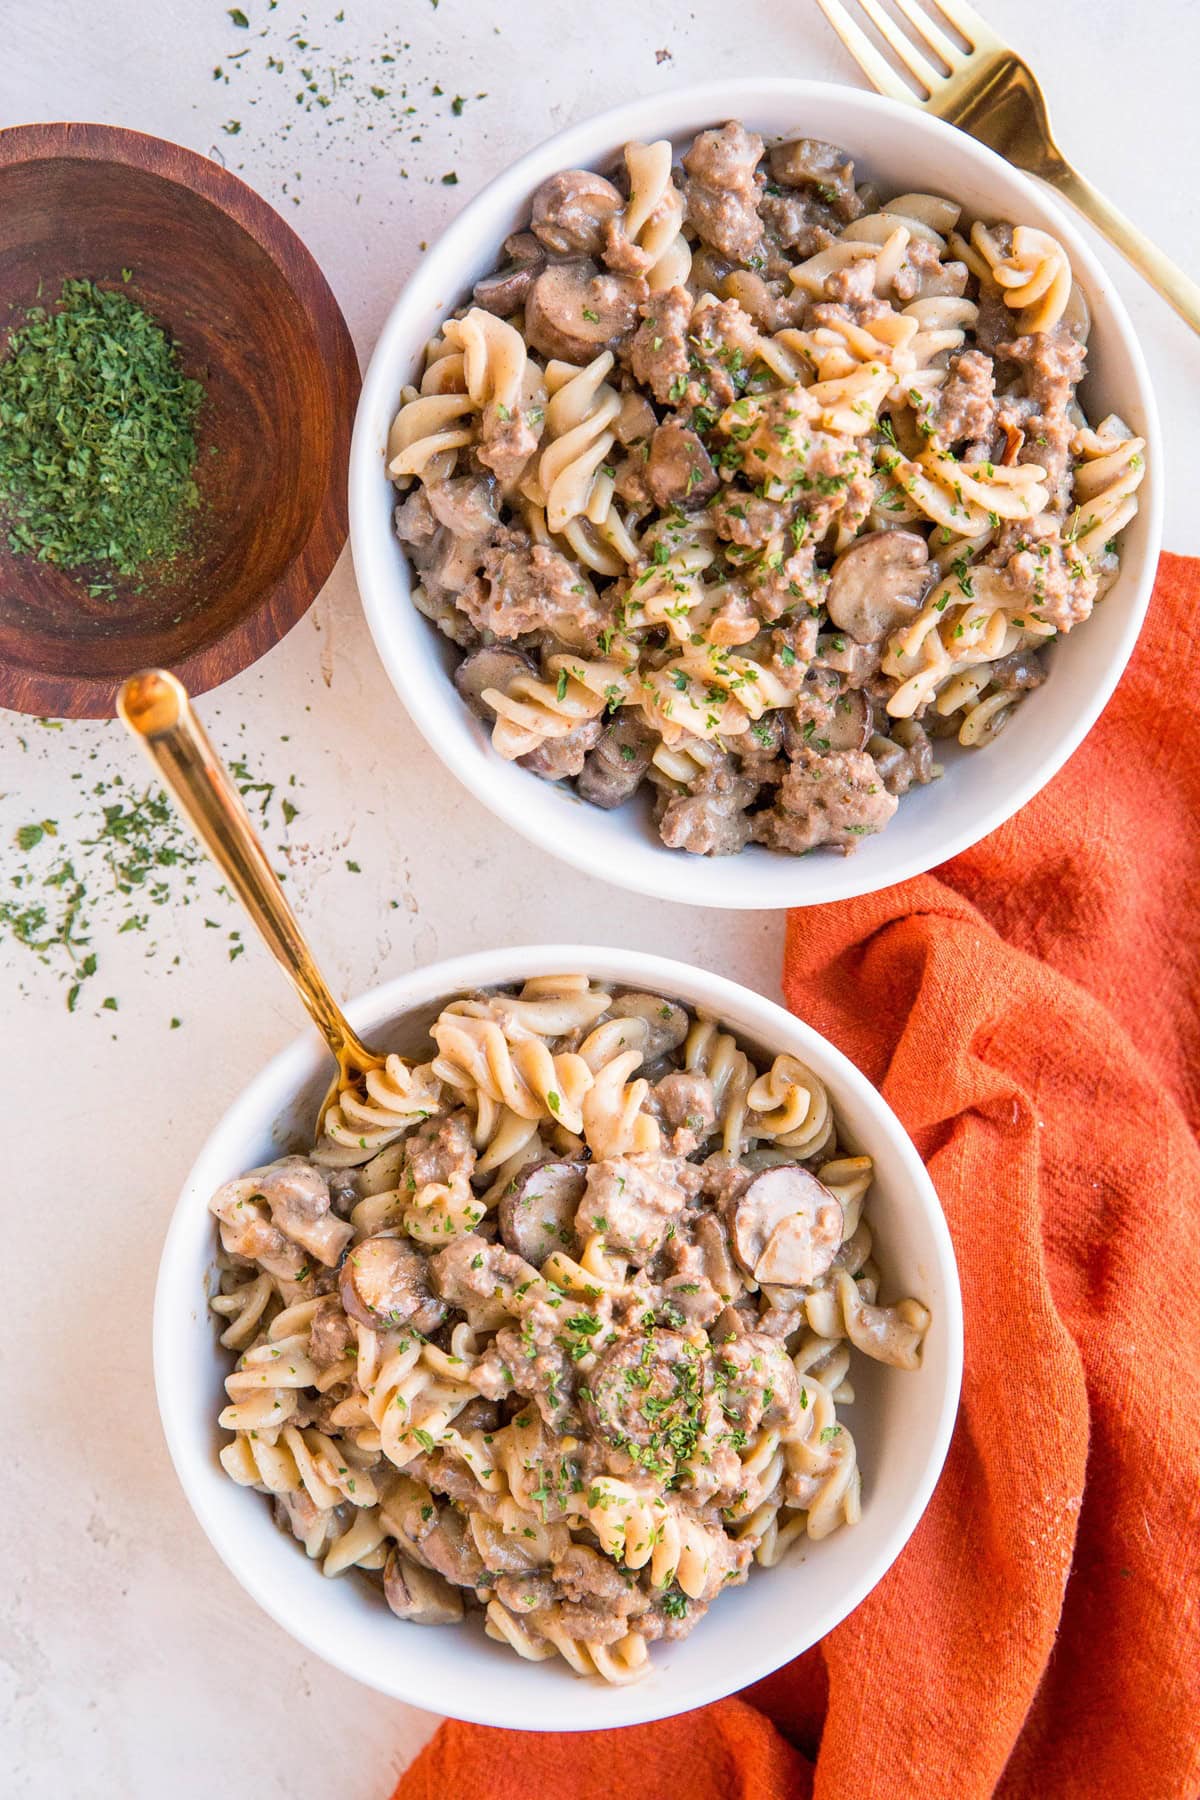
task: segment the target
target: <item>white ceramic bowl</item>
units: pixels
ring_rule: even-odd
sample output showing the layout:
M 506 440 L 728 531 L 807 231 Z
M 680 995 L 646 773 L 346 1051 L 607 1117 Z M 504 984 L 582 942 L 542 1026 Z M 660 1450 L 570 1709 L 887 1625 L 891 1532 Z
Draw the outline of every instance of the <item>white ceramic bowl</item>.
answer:
M 687 1711 L 742 1687 L 801 1653 L 845 1617 L 882 1577 L 913 1531 L 941 1471 L 955 1417 L 962 1366 L 961 1304 L 952 1246 L 938 1199 L 910 1140 L 881 1097 L 842 1054 L 785 1010 L 729 981 L 671 960 L 619 950 L 560 945 L 482 952 L 406 975 L 366 994 L 348 1010 L 367 1040 L 411 1052 L 445 1000 L 473 987 L 519 982 L 534 974 L 574 970 L 707 1008 L 767 1056 L 792 1050 L 827 1083 L 846 1141 L 877 1164 L 869 1211 L 890 1298 L 913 1293 L 933 1311 L 920 1369 L 906 1373 L 857 1359 L 853 1427 L 863 1475 L 863 1512 L 859 1524 L 798 1550 L 775 1570 L 756 1569 L 746 1585 L 723 1595 L 686 1641 L 653 1647 L 651 1672 L 635 1686 L 612 1688 L 575 1677 L 559 1659 L 532 1665 L 484 1636 L 478 1620 L 461 1627 L 424 1629 L 399 1622 L 368 1583 L 352 1575 L 328 1580 L 274 1524 L 266 1498 L 232 1484 L 216 1461 L 222 1434 L 216 1423 L 231 1358 L 220 1347 L 206 1300 L 216 1241 L 206 1201 L 222 1182 L 291 1148 L 303 1148 L 329 1075 L 328 1055 L 312 1033 L 275 1058 L 214 1129 L 184 1186 L 164 1249 L 155 1300 L 154 1357 L 159 1406 L 171 1454 L 190 1503 L 216 1550 L 242 1585 L 277 1622 L 316 1654 L 369 1686 L 428 1710 L 494 1725 L 574 1730 L 628 1725 Z
M 1104 271 L 1049 193 L 968 136 L 910 107 L 857 90 L 779 78 L 742 77 L 634 101 L 568 129 L 521 158 L 466 207 L 412 276 L 384 327 L 362 388 L 350 462 L 351 534 L 355 569 L 370 629 L 391 679 L 420 730 L 450 769 L 505 825 L 586 872 L 656 897 L 711 906 L 767 908 L 818 903 L 871 892 L 929 869 L 989 834 L 1037 793 L 1078 746 L 1111 695 L 1133 649 L 1148 600 L 1160 546 L 1163 467 L 1157 416 L 1145 365 L 1124 307 Z M 974 215 L 1039 225 L 1061 238 L 1088 299 L 1094 320 L 1084 398 L 1094 420 L 1115 409 L 1149 442 L 1139 515 L 1125 533 L 1122 575 L 1089 622 L 1053 649 L 1053 678 L 1027 699 L 998 744 L 977 753 L 939 744 L 945 777 L 905 797 L 888 827 L 845 858 L 827 851 L 798 860 L 751 847 L 734 857 L 706 859 L 670 851 L 659 841 L 645 797 L 609 814 L 495 755 L 485 726 L 469 712 L 449 679 L 458 653 L 411 605 L 409 567 L 392 530 L 395 493 L 385 474 L 384 447 L 402 385 L 414 377 L 424 344 L 481 275 L 495 266 L 504 236 L 527 221 L 530 196 L 544 177 L 570 166 L 609 168 L 626 140 L 667 136 L 684 144 L 698 129 L 736 116 L 770 139 L 800 131 L 841 143 L 886 195 L 924 189 L 952 197 Z

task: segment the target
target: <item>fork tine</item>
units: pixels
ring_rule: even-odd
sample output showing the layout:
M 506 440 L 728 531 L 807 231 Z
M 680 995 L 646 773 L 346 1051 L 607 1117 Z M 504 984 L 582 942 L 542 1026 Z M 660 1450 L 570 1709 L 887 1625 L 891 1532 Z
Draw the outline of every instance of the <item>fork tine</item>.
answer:
M 1007 47 L 982 17 L 964 0 L 935 0 L 939 9 L 966 40 L 974 52 L 983 49 L 1005 50 Z
M 877 90 L 893 98 L 916 104 L 922 103 L 887 61 L 876 49 L 859 26 L 851 18 L 841 0 L 816 0 L 828 21 L 851 55 Z
M 878 0 L 857 0 L 859 4 L 899 61 L 925 89 L 930 97 L 942 83 L 945 77 L 915 47 L 912 42 L 889 15 L 884 12 Z
M 968 58 L 969 52 L 964 51 L 949 38 L 938 22 L 919 0 L 894 0 L 895 4 L 917 33 L 952 70 Z

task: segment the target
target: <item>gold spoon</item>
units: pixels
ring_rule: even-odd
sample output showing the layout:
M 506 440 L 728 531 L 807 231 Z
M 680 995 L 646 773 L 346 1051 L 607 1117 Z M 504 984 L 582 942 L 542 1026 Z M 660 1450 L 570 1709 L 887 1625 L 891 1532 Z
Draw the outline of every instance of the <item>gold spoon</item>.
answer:
M 166 789 L 245 907 L 266 944 L 291 981 L 336 1060 L 337 1073 L 319 1111 L 316 1133 L 321 1134 L 327 1113 L 346 1090 L 357 1087 L 367 1072 L 384 1066 L 384 1057 L 363 1045 L 325 982 L 236 788 L 193 711 L 186 689 L 172 673 L 160 669 L 138 672 L 123 683 L 117 698 L 118 715 L 141 745 Z

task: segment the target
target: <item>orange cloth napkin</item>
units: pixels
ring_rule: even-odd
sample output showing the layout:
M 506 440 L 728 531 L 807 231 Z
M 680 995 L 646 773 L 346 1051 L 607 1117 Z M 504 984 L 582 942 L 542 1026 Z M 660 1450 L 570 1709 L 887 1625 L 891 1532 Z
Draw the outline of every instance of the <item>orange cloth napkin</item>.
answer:
M 984 1800 L 1193 1800 L 1200 1791 L 1200 1162 L 1200 980 L 1200 563 L 1164 555 L 1146 630 L 1116 697 L 1067 769 L 1013 821 L 936 873 L 866 898 L 791 914 L 784 973 L 787 1004 L 843 1048 L 880 1087 L 925 1156 L 953 1233 L 966 1307 L 966 1363 L 961 1409 L 946 1468 L 925 1517 L 896 1565 L 864 1603 L 817 1647 L 742 1696 L 671 1721 L 621 1732 L 554 1736 L 445 1724 L 398 1785 L 395 1800 L 542 1800 L 664 1800 Z

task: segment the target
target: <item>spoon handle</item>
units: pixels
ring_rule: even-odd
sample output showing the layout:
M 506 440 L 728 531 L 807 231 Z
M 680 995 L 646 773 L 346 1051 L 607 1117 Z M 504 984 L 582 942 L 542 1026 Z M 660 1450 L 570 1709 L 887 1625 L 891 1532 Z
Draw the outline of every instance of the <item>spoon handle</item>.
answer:
M 234 784 L 195 715 L 185 688 L 172 673 L 161 669 L 139 672 L 125 681 L 116 700 L 120 718 L 142 746 L 162 782 L 249 913 L 269 949 L 292 982 L 309 1013 L 337 1059 L 343 1082 L 378 1066 L 381 1060 L 361 1043 L 326 984 Z

